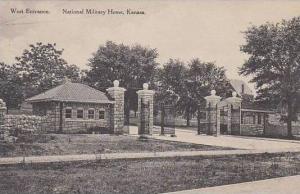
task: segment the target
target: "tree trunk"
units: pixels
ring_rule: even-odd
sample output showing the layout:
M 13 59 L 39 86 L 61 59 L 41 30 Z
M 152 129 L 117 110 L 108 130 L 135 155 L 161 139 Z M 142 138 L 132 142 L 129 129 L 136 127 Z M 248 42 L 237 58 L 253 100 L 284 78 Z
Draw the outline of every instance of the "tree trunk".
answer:
M 165 111 L 163 103 L 161 106 L 161 135 L 164 135 L 164 122 L 165 118 L 164 120 L 165 116 Z
M 189 107 L 185 110 L 187 111 L 186 113 L 187 119 L 186 117 L 187 123 L 187 127 L 190 127 L 190 111 Z
M 198 105 L 198 109 L 197 118 L 198 126 L 197 130 L 197 134 L 200 135 L 201 130 L 201 126 L 199 125 L 201 125 L 200 120 L 201 119 L 200 114 L 201 114 L 200 109 L 200 105 Z
M 292 130 L 292 116 L 293 118 L 292 111 L 293 113 L 292 108 L 292 103 L 290 98 L 288 98 L 287 107 L 287 114 L 288 112 L 287 117 L 287 134 L 289 138 L 292 138 L 293 137 Z

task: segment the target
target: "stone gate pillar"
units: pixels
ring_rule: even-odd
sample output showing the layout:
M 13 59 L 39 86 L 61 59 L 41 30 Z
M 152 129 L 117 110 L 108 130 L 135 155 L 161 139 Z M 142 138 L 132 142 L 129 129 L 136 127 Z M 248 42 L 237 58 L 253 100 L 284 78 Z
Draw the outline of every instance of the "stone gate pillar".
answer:
M 0 140 L 3 139 L 5 140 L 6 133 L 8 133 L 8 131 L 5 131 L 3 126 L 5 123 L 5 117 L 7 109 L 6 107 L 6 103 L 1 99 L 0 100 Z
M 216 96 L 216 91 L 214 90 L 212 90 L 210 96 L 205 97 L 206 103 L 206 109 L 208 113 L 207 116 L 208 123 L 207 124 L 207 134 L 210 135 L 214 135 L 218 136 L 220 133 L 220 110 L 218 107 L 218 103 L 219 103 L 221 98 L 220 96 Z
M 6 103 L 1 99 L 0 100 L 0 125 L 3 125 L 5 120 L 6 111 L 7 111 Z
M 138 97 L 138 134 L 152 134 L 153 124 L 153 103 L 154 93 L 156 93 L 152 90 L 149 90 L 148 87 L 149 87 L 147 83 L 144 83 L 143 86 L 143 90 L 141 90 L 137 91 Z M 149 118 L 144 118 L 144 117 L 148 117 Z M 146 126 L 142 126 L 142 124 L 144 125 Z M 142 123 L 145 122 L 147 123 Z
M 112 129 L 115 134 L 129 133 L 127 132 L 129 131 L 123 131 L 125 130 L 124 123 L 124 92 L 127 91 L 123 88 L 119 87 L 119 81 L 117 80 L 113 81 L 114 87 L 108 88 L 107 91 L 110 96 L 114 99 L 114 102 L 111 115 L 112 119 L 111 118 L 112 125 Z
M 229 113 L 228 116 L 228 133 L 231 134 L 236 135 L 240 135 L 241 133 L 241 105 L 242 99 L 238 97 L 236 92 L 232 92 L 232 97 L 227 98 L 226 100 L 228 104 Z

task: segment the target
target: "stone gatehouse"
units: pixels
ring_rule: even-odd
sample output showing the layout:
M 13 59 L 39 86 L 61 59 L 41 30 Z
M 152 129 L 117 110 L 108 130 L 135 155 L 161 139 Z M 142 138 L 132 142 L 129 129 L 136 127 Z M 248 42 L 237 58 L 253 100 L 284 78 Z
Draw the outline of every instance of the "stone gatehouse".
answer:
M 124 130 L 124 95 L 125 89 L 120 87 L 117 80 L 113 81 L 115 86 L 107 89 L 108 95 L 102 92 L 81 83 L 73 83 L 66 79 L 63 84 L 30 98 L 25 101 L 32 104 L 33 112 L 34 115 L 43 116 L 47 118 L 46 123 L 45 123 L 49 131 L 66 132 L 76 132 L 93 129 L 102 130 L 111 133 L 127 133 Z

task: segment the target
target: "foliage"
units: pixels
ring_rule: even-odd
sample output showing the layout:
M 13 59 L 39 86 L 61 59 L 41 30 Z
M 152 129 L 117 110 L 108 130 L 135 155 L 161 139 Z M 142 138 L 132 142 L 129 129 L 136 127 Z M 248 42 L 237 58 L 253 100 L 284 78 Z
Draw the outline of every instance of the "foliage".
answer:
M 22 82 L 20 78 L 18 77 L 17 73 L 13 68 L 12 66 L 7 65 L 3 63 L 0 63 L 0 98 L 5 102 L 8 109 L 13 108 L 18 108 L 19 104 L 21 104 L 23 96 L 22 87 Z
M 229 88 L 229 83 L 225 75 L 225 71 L 223 67 L 217 67 L 214 63 L 208 62 L 202 62 L 198 59 L 194 59 L 190 61 L 187 65 L 183 62 L 179 60 L 170 59 L 164 66 L 163 68 L 159 70 L 157 81 L 159 88 L 157 96 L 157 100 L 165 103 L 176 102 L 177 109 L 179 113 L 184 115 L 187 119 L 188 126 L 189 122 L 190 116 L 196 112 L 199 106 L 205 106 L 204 97 L 209 95 L 211 90 L 214 89 L 219 93 L 217 94 L 225 97 L 227 92 Z
M 137 98 L 136 91 L 142 88 L 142 84 L 148 82 L 152 82 L 155 72 L 155 70 L 158 64 L 156 61 L 158 54 L 157 50 L 144 47 L 140 46 L 142 45 L 127 46 L 123 44 L 117 44 L 111 41 L 107 41 L 105 45 L 101 45 L 98 49 L 89 60 L 88 66 L 91 68 L 85 72 L 86 74 L 84 79 L 88 84 L 93 86 L 98 89 L 104 91 L 106 88 L 111 87 L 114 80 L 119 80 L 121 86 L 126 88 L 127 90 L 125 94 L 126 110 L 129 111 L 129 107 L 134 110 L 137 110 L 137 103 L 136 105 Z
M 159 68 L 157 72 L 156 83 L 156 91 L 157 89 L 156 96 L 157 100 L 164 103 L 171 104 L 179 100 L 184 95 L 182 95 L 184 91 L 185 87 L 184 83 L 187 78 L 187 68 L 183 62 L 177 59 L 169 59 L 169 60 L 160 70 Z
M 157 50 L 144 47 L 140 46 L 142 45 L 127 46 L 123 44 L 117 44 L 111 41 L 107 41 L 105 45 L 101 45 L 98 49 L 89 60 L 88 66 L 91 68 L 86 72 L 85 82 L 86 81 L 97 88 L 100 89 L 111 87 L 114 80 L 120 80 L 120 85 L 126 88 L 141 88 L 142 84 L 146 82 L 150 82 L 155 71 L 155 69 L 158 64 L 156 60 L 158 56 Z
M 24 92 L 25 98 L 32 96 L 59 85 L 64 77 L 68 77 L 74 80 L 79 80 L 79 69 L 74 65 L 68 65 L 66 61 L 62 57 L 63 50 L 56 49 L 56 44 L 44 44 L 39 42 L 34 45 L 32 44 L 29 45 L 29 50 L 27 49 L 24 50 L 22 56 L 16 58 L 17 62 L 14 67 L 21 79 L 24 86 Z
M 214 63 L 210 62 L 203 62 L 198 59 L 192 59 L 189 64 L 189 71 L 188 78 L 186 85 L 187 90 L 190 97 L 193 101 L 193 107 L 197 107 L 198 104 L 204 104 L 204 97 L 210 95 L 211 90 L 216 90 L 219 96 L 226 97 L 229 90 L 230 86 L 229 82 L 225 74 L 225 69 L 222 67 L 217 67 Z
M 300 99 L 300 55 L 299 57 L 300 49 L 300 17 L 297 17 L 290 20 L 283 20 L 282 22 L 274 24 L 270 23 L 267 23 L 260 26 L 251 26 L 245 31 L 246 44 L 241 46 L 241 50 L 249 55 L 249 59 L 245 62 L 240 70 L 240 74 L 245 75 L 250 75 L 253 77 L 251 81 L 256 83 L 256 86 L 258 90 L 258 100 L 265 102 L 268 101 L 275 105 L 282 104 L 282 108 L 286 106 L 288 128 L 289 136 L 291 136 L 291 123 L 299 106 L 298 106 Z

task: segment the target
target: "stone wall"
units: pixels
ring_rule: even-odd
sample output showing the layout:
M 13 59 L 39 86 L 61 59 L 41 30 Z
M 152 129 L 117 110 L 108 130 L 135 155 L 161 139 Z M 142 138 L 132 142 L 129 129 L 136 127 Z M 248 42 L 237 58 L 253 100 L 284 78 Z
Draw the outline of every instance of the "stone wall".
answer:
M 28 132 L 32 132 L 36 131 L 41 130 L 41 124 L 45 121 L 46 117 L 37 116 L 25 115 L 5 115 L 4 119 L 4 123 L 1 127 L 1 128 L 10 130 L 11 129 L 18 129 L 21 131 Z
M 40 116 L 45 116 L 46 118 L 41 127 L 43 131 L 51 132 L 55 132 L 59 131 L 59 106 L 58 102 L 39 102 L 37 103 L 33 103 L 32 106 L 32 111 L 33 115 Z
M 241 135 L 254 136 L 263 136 L 265 132 L 264 133 L 266 126 L 266 122 L 265 118 L 267 114 L 263 111 L 259 110 L 249 110 L 243 109 L 241 113 Z
M 241 135 L 254 136 L 261 136 L 278 137 L 282 137 L 287 136 L 287 124 L 282 121 L 280 121 L 281 117 L 281 115 L 277 113 L 263 113 L 259 111 L 253 111 L 255 110 L 251 111 L 251 115 L 244 115 L 243 118 L 243 124 L 241 124 Z M 298 121 L 296 122 L 292 122 L 292 131 L 293 135 L 300 135 L 300 122 Z M 259 119 L 259 113 L 260 115 L 260 122 Z
M 253 124 L 241 124 L 241 135 L 250 136 L 260 136 L 264 135 L 264 127 L 263 125 Z
M 265 131 L 265 135 L 268 136 L 276 137 L 277 136 L 287 136 L 287 124 L 282 121 L 280 121 L 281 117 L 282 116 L 278 113 L 273 113 L 275 114 L 269 114 L 268 116 L 268 120 Z M 292 122 L 292 134 L 295 135 L 300 135 L 300 121 L 296 121 L 298 122 Z
M 22 115 L 6 115 L 1 119 L 3 119 L 0 126 L 0 140 L 9 141 L 17 140 L 15 139 L 21 134 L 27 134 L 38 133 L 42 131 L 42 126 L 44 122 L 47 118 L 38 116 Z

